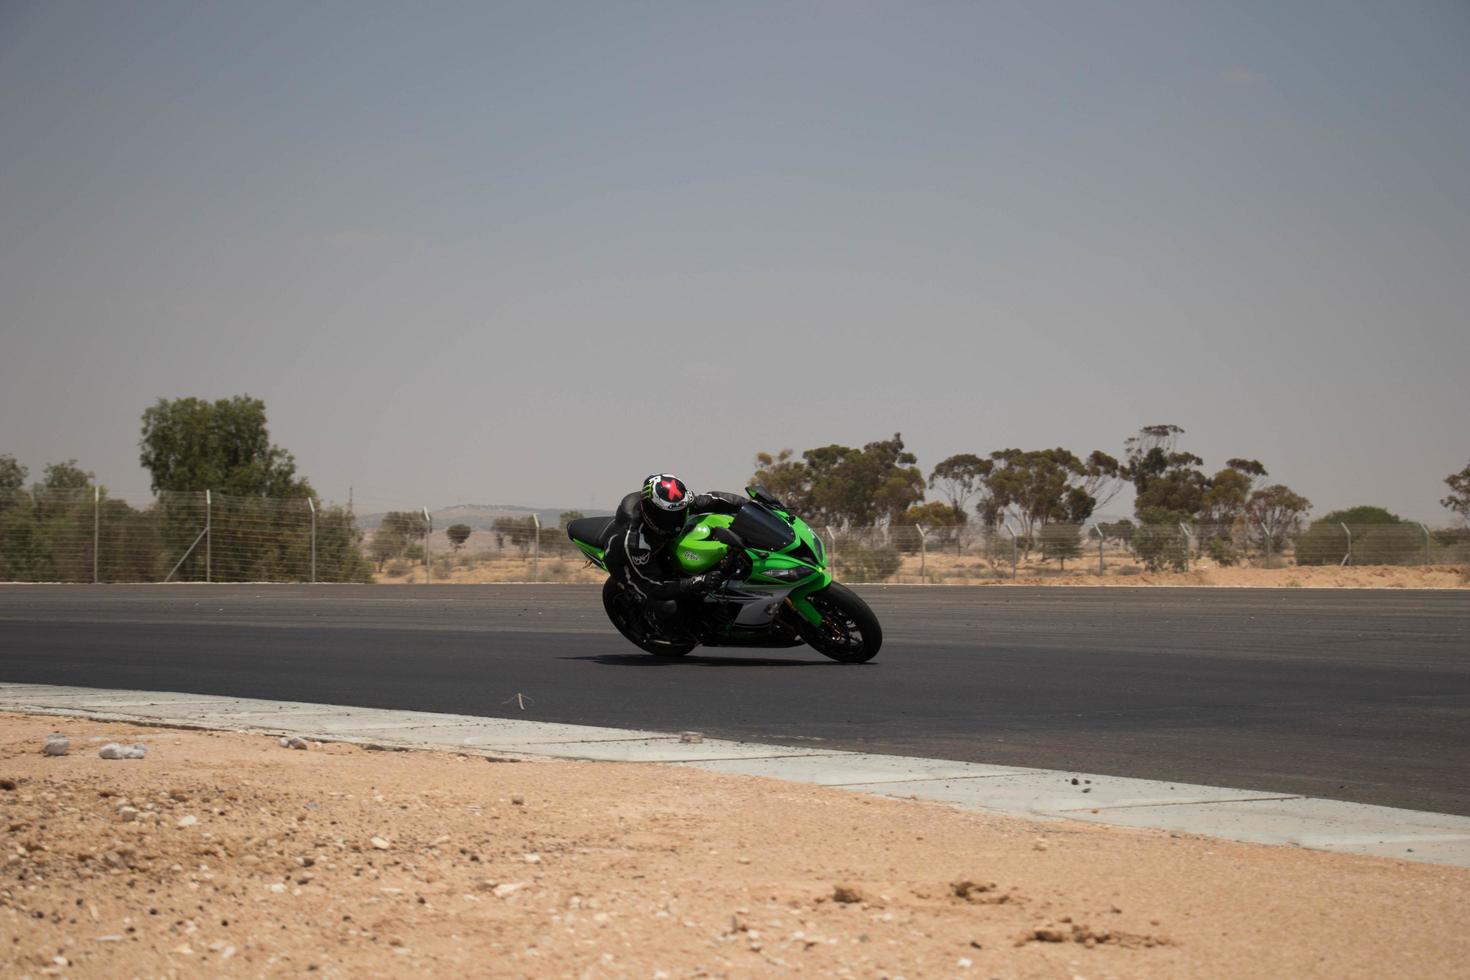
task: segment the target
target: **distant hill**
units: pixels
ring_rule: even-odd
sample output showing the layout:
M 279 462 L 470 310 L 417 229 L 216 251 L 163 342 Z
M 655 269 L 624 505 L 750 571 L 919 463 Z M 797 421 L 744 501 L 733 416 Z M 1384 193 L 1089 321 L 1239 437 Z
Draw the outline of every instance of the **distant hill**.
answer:
M 557 527 L 560 523 L 560 515 L 564 512 L 579 509 L 574 507 L 540 508 L 518 505 L 471 504 L 460 504 L 429 511 L 435 529 L 442 529 L 452 524 L 465 524 L 476 530 L 490 530 L 496 517 L 528 517 L 533 513 L 538 515 L 543 527 Z M 371 531 L 376 529 L 386 512 L 356 515 L 355 524 L 360 530 Z M 613 511 L 603 510 L 582 510 L 583 516 L 610 516 Z

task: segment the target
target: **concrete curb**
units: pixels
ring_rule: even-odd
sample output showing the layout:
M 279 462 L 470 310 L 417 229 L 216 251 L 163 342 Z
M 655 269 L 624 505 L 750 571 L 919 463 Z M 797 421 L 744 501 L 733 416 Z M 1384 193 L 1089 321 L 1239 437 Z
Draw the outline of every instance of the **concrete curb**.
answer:
M 719 740 L 684 741 L 676 734 L 471 716 L 171 693 L 0 683 L 0 710 L 203 729 L 293 735 L 395 749 L 436 749 L 475 753 L 497 758 L 540 758 L 677 764 L 714 772 L 767 777 L 898 798 L 930 801 L 1038 820 L 1071 819 L 1116 826 L 1162 829 L 1234 840 L 1470 867 L 1470 818 L 1290 795 L 1109 776 Z

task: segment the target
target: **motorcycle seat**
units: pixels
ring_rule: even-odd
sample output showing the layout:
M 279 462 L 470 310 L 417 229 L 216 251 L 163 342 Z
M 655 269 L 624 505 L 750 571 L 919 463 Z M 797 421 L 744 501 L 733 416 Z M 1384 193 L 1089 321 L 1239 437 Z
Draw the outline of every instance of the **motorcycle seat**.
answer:
M 614 521 L 614 517 L 593 517 L 576 519 L 570 522 L 567 527 L 567 532 L 570 537 L 598 547 L 605 547 L 605 539 Z

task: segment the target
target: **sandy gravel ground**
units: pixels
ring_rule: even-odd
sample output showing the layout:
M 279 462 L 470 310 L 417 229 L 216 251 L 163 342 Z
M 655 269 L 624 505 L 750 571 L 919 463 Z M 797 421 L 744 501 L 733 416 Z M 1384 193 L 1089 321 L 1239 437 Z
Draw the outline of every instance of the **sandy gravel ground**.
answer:
M 1071 823 L 1037 823 L 753 778 L 719 776 L 667 766 L 494 761 L 451 753 L 394 753 L 335 744 L 291 751 L 267 736 L 185 731 L 65 719 L 0 715 L 0 976 L 284 976 L 737 977 L 791 973 L 865 977 L 1470 977 L 1470 871 Z M 103 761 L 97 748 L 109 740 L 146 744 L 142 761 Z M 39 754 L 46 732 L 69 734 L 72 753 L 55 759 Z

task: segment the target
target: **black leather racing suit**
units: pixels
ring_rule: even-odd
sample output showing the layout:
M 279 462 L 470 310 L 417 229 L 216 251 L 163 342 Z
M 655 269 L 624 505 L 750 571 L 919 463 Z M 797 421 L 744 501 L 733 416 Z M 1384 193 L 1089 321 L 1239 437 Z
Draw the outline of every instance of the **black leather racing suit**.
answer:
M 634 491 L 623 498 L 610 528 L 603 559 L 611 576 L 648 602 L 661 603 L 702 594 L 722 582 L 720 574 L 714 571 L 692 576 L 680 572 L 669 547 L 673 538 L 658 538 L 643 522 L 640 514 L 641 492 Z M 734 514 L 744 505 L 745 497 L 717 491 L 694 495 L 688 509 L 689 523 L 693 523 L 696 515 L 714 513 Z M 664 614 L 673 613 L 673 608 L 666 608 Z

